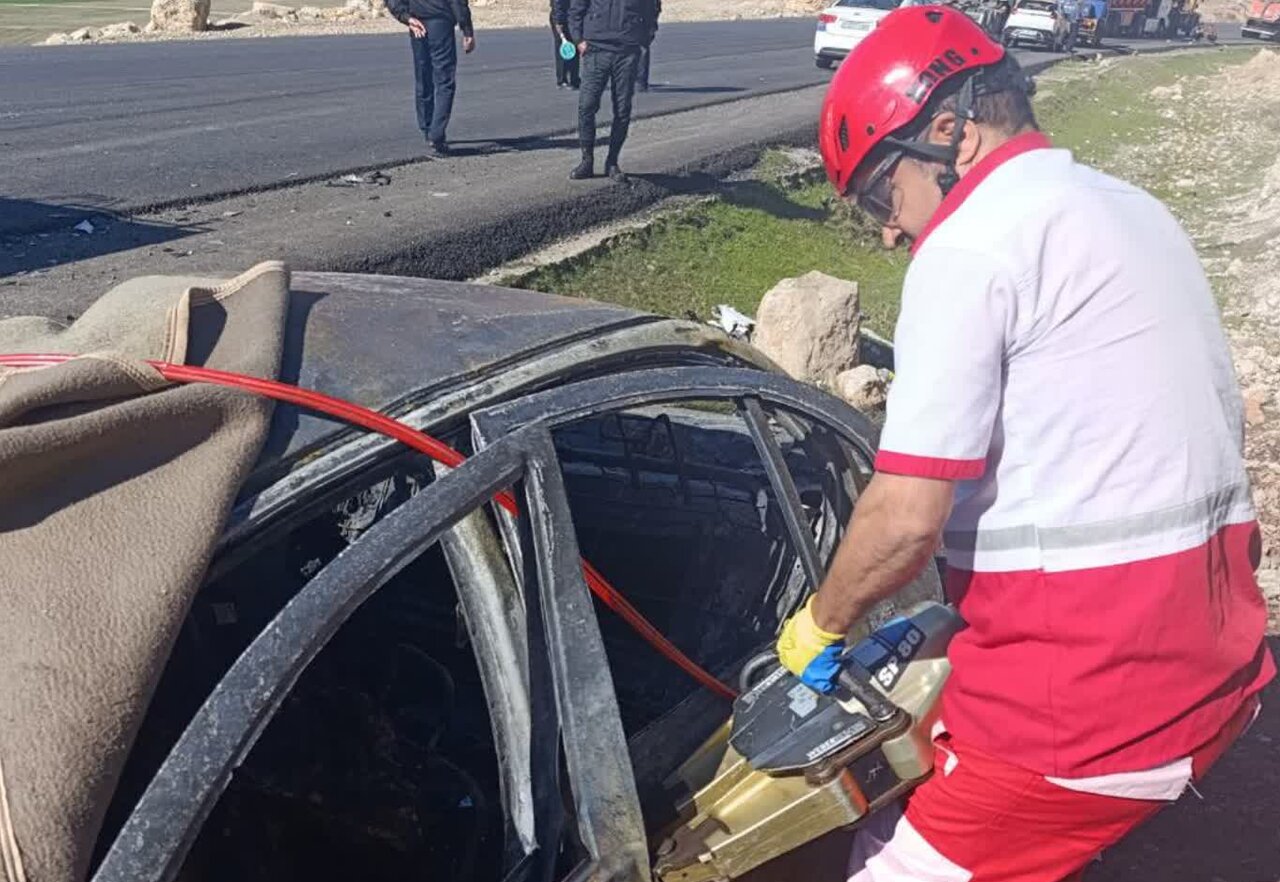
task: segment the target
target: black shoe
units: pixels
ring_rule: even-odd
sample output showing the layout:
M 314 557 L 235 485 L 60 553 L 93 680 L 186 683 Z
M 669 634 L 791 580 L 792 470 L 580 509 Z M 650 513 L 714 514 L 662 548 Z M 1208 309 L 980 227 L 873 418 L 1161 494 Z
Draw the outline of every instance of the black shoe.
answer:
M 569 180 L 582 180 L 594 177 L 594 169 L 593 162 L 589 160 L 584 160 L 569 173 Z
M 580 82 L 573 82 L 570 84 L 570 88 L 575 91 L 580 89 Z
M 450 153 L 450 149 L 447 143 L 443 141 L 428 141 L 426 152 L 427 157 L 432 158 L 442 158 L 447 157 Z
M 617 163 L 607 163 L 605 167 L 605 175 L 616 183 L 621 184 L 629 183 L 629 178 L 620 168 Z

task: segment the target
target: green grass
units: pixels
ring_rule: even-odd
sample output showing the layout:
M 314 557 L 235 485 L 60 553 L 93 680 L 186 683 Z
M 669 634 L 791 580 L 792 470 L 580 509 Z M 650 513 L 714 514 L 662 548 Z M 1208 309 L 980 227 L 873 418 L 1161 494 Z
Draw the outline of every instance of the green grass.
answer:
M 904 256 L 873 248 L 851 233 L 847 211 L 830 204 L 827 184 L 808 183 L 790 191 L 771 180 L 757 180 L 728 187 L 724 198 L 673 212 L 642 231 L 624 236 L 602 254 L 588 254 L 578 259 L 541 269 L 523 281 L 524 286 L 544 291 L 581 296 L 668 315 L 708 317 L 713 306 L 724 302 L 751 315 L 764 292 L 781 279 L 816 269 L 844 278 L 859 280 L 864 314 L 873 330 L 891 332 L 905 265 Z
M 545 267 L 524 278 L 520 284 L 533 289 L 600 300 L 667 315 L 708 317 L 713 306 L 723 302 L 752 315 L 764 293 L 780 279 L 815 270 L 858 282 L 867 326 L 880 334 L 892 334 L 907 258 L 904 252 L 884 252 L 875 234 L 846 206 L 832 200 L 829 185 L 812 174 L 798 183 L 785 155 L 767 152 L 750 181 L 727 185 L 720 199 L 671 212 L 643 230 L 622 235 L 606 246 L 560 264 Z M 1244 62 L 1252 53 L 1245 50 L 1141 56 L 1105 66 L 1081 62 L 1061 64 L 1038 79 L 1037 116 L 1056 144 L 1072 149 L 1080 160 L 1108 170 L 1124 152 L 1151 146 L 1178 121 L 1161 116 L 1161 103 L 1151 99 L 1150 90 L 1185 77 L 1215 73 L 1226 65 Z M 1168 165 L 1152 162 L 1130 177 L 1174 206 L 1192 209 L 1191 196 L 1173 188 Z

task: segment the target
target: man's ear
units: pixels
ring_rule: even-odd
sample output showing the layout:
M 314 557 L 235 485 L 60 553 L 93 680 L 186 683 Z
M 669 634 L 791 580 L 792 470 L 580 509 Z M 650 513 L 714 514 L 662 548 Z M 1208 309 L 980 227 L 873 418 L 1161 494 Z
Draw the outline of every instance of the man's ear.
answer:
M 928 141 L 933 144 L 950 145 L 956 122 L 956 116 L 953 112 L 945 111 L 934 117 L 929 124 Z
M 964 128 L 961 141 L 957 147 L 957 155 L 954 164 L 959 168 L 965 168 L 975 163 L 981 152 L 983 141 L 983 133 L 980 126 L 971 121 Z

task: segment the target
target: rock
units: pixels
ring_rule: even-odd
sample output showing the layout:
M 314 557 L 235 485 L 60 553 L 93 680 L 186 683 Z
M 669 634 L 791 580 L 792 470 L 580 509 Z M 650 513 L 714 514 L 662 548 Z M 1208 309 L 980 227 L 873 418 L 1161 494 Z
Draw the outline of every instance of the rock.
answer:
M 269 2 L 262 0 L 255 0 L 250 11 L 255 15 L 261 18 L 282 20 L 293 18 L 297 15 L 295 8 L 286 5 Z
M 130 21 L 108 25 L 103 27 L 99 35 L 100 39 L 119 39 L 134 35 L 140 34 L 142 29 L 135 23 Z
M 43 41 L 42 45 L 47 45 L 51 46 L 60 45 L 66 45 L 74 42 L 68 33 L 64 32 L 58 32 L 50 35 Z
M 300 20 L 309 21 L 318 21 L 324 19 L 325 15 L 324 11 L 318 7 L 310 6 L 303 6 L 297 10 L 297 16 Z
M 97 28 L 83 27 L 67 34 L 71 42 L 85 42 L 94 40 L 99 36 L 100 32 Z
M 383 0 L 347 0 L 344 7 L 363 18 L 376 18 L 391 15 Z
M 1269 393 L 1267 389 L 1256 385 L 1244 391 L 1243 396 L 1246 426 L 1260 426 L 1266 419 L 1263 409 L 1269 398 Z
M 154 31 L 175 32 L 191 32 L 207 30 L 211 0 L 153 0 L 150 21 Z
M 864 412 L 883 408 L 887 399 L 887 386 L 877 370 L 869 365 L 860 365 L 851 370 L 843 371 L 834 378 L 834 390 L 838 396 L 856 409 Z
M 830 385 L 837 375 L 858 365 L 860 316 L 857 284 L 814 271 L 800 277 L 782 280 L 764 296 L 758 310 L 752 343 L 791 375 L 799 379 Z

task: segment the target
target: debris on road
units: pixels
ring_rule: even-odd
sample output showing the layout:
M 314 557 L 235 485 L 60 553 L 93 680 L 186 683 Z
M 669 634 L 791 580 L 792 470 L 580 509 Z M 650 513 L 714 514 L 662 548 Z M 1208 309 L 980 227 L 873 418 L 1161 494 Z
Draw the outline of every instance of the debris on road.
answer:
M 340 187 L 350 187 L 366 185 L 386 186 L 392 183 L 390 176 L 380 171 L 367 172 L 369 173 L 357 174 L 353 173 L 344 175 L 338 180 L 328 182 L 327 186 Z
M 708 324 L 720 328 L 732 337 L 740 339 L 745 339 L 749 337 L 755 325 L 754 319 L 726 304 L 720 304 L 712 309 L 712 319 Z
M 74 230 L 80 232 L 87 234 L 91 234 L 95 232 L 95 227 L 90 221 L 86 219 L 75 225 Z

